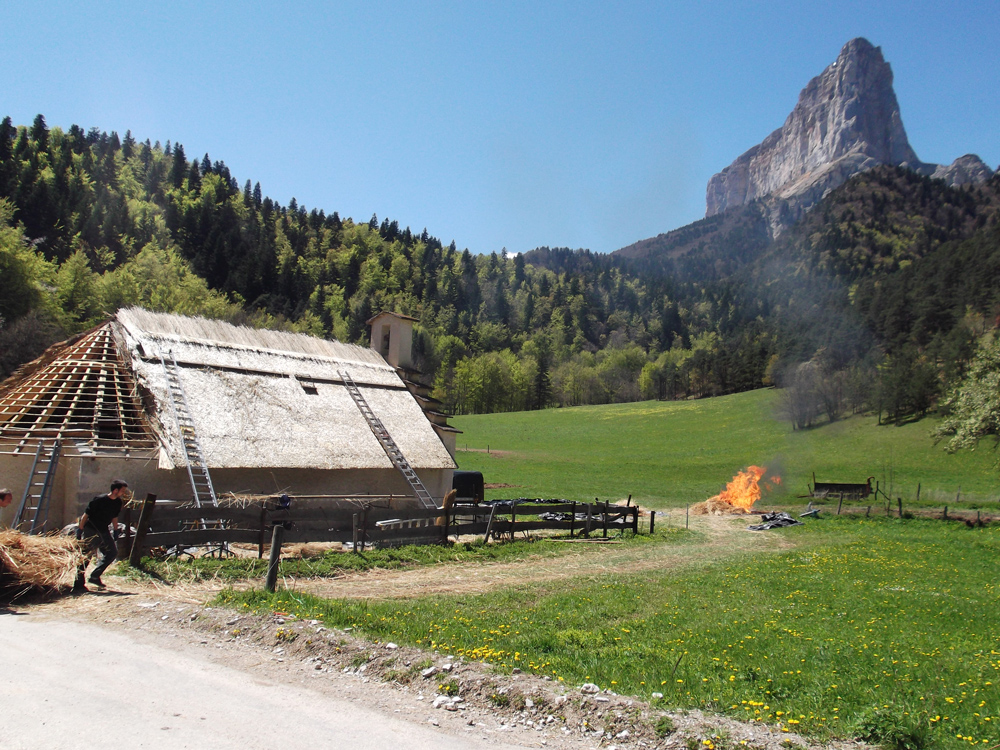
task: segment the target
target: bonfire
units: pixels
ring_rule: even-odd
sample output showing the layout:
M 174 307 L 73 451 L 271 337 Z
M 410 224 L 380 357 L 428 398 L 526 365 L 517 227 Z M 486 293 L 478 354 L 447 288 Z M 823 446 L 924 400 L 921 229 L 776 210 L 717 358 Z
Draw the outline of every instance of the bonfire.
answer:
M 780 483 L 780 476 L 771 476 L 762 484 L 761 480 L 767 472 L 766 467 L 752 466 L 743 471 L 739 471 L 727 484 L 725 489 L 717 495 L 691 507 L 691 513 L 698 515 L 717 515 L 748 514 L 752 512 L 753 504 L 762 497 L 762 489 L 768 489 Z
M 73 585 L 78 565 L 82 560 L 82 552 L 79 544 L 74 538 L 65 536 L 27 535 L 15 530 L 0 530 L 0 598 L 11 598 L 31 591 L 50 592 Z

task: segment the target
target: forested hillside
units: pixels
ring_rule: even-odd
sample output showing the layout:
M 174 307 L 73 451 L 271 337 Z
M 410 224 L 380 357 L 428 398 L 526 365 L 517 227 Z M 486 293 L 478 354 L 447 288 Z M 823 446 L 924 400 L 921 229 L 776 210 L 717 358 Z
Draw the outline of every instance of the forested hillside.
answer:
M 926 408 L 925 397 L 887 400 L 891 382 L 918 382 L 924 376 L 931 402 L 970 359 L 978 335 L 993 324 L 998 269 L 991 266 L 977 276 L 972 270 L 997 253 L 998 178 L 985 187 L 956 190 L 904 170 L 884 169 L 859 176 L 831 195 L 776 244 L 763 232 L 761 208 L 754 206 L 670 233 L 670 253 L 651 246 L 628 257 L 545 247 L 522 256 L 470 252 L 384 218 L 358 222 L 320 209 L 272 201 L 250 178 L 240 182 L 223 161 L 188 157 L 182 146 L 80 128 L 49 128 L 41 115 L 29 127 L 0 122 L 0 376 L 8 373 L 53 341 L 96 324 L 120 306 L 138 304 L 152 309 L 200 314 L 366 343 L 366 320 L 384 308 L 419 318 L 415 346 L 418 363 L 449 410 L 460 413 L 718 394 L 754 388 L 778 380 L 810 383 L 811 412 L 796 422 L 817 419 L 820 387 L 840 387 L 837 409 L 877 405 L 896 417 Z M 951 269 L 943 281 L 936 268 Z

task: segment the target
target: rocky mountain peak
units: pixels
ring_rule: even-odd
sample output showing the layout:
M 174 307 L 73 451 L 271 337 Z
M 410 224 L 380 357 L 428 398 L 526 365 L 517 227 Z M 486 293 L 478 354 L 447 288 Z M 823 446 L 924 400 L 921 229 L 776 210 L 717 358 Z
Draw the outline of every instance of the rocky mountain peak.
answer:
M 792 199 L 811 205 L 826 192 L 859 171 L 880 164 L 922 166 L 908 142 L 892 85 L 893 75 L 879 48 L 861 37 L 846 43 L 835 61 L 807 84 L 783 126 L 710 179 L 707 190 L 707 217 L 766 196 Z

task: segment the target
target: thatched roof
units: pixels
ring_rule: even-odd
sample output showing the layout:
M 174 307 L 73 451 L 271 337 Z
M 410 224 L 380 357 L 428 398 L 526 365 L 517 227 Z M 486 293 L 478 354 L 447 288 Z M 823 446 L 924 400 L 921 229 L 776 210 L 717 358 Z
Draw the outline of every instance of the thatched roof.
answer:
M 163 445 L 160 465 L 183 464 L 182 448 L 172 414 L 166 376 L 160 357 L 174 359 L 206 461 L 210 468 L 297 468 L 348 469 L 393 468 L 343 383 L 339 372 L 345 372 L 356 382 L 368 403 L 414 468 L 454 468 L 454 461 L 394 369 L 371 349 L 295 334 L 246 328 L 215 321 L 132 309 L 119 311 L 114 324 L 121 348 L 127 352 L 140 385 L 150 391 L 156 404 L 155 427 Z

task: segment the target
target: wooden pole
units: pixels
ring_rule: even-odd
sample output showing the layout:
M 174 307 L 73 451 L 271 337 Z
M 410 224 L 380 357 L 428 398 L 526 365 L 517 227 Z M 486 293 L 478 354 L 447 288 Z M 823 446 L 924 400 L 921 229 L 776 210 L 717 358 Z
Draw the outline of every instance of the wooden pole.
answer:
M 603 538 L 608 539 L 608 519 L 609 507 L 608 502 L 605 502 L 604 505 L 602 517 L 603 519 Z M 595 498 L 595 503 L 598 503 L 598 498 Z
M 574 537 L 575 533 L 576 508 L 577 504 L 576 501 L 572 501 L 572 510 L 570 524 L 570 534 L 571 538 Z
M 358 513 L 354 513 L 352 519 L 352 529 L 353 553 L 359 553 L 358 544 L 359 536 L 358 532 L 359 528 L 359 517 Z
M 898 507 L 898 516 L 901 520 L 903 516 L 903 514 L 902 498 L 897 496 Z
M 124 526 L 124 537 L 125 547 L 131 551 L 131 547 L 132 535 L 131 531 L 132 525 L 132 509 L 128 504 L 122 508 L 122 519 Z
M 585 522 L 584 537 L 588 539 L 591 530 L 592 518 L 592 506 L 589 502 L 587 505 L 586 521 Z
M 688 504 L 686 507 L 685 528 L 688 529 L 689 527 L 689 511 L 690 507 Z
M 946 504 L 944 507 L 942 518 L 943 520 L 947 520 L 948 518 L 948 507 Z
M 141 508 L 139 519 L 129 556 L 129 564 L 133 567 L 139 567 L 143 543 L 149 528 L 150 521 L 157 498 L 156 494 L 148 493 Z
M 515 536 L 516 507 L 516 503 L 512 501 L 511 506 L 511 519 L 510 536 L 510 540 L 513 541 Z
M 654 534 L 655 528 L 655 520 L 656 512 L 651 510 L 650 515 L 650 535 Z
M 262 559 L 265 540 L 265 533 L 267 517 L 267 509 L 266 504 L 262 504 L 261 509 L 259 523 L 258 548 L 258 559 Z
M 921 483 L 918 482 L 918 485 L 916 493 L 916 502 L 919 503 L 921 490 Z
M 837 515 L 840 515 L 843 502 L 843 493 L 840 493 L 839 498 L 837 511 Z
M 268 592 L 275 592 L 282 544 L 285 529 L 281 523 L 276 523 L 273 527 L 271 545 L 265 587 Z

